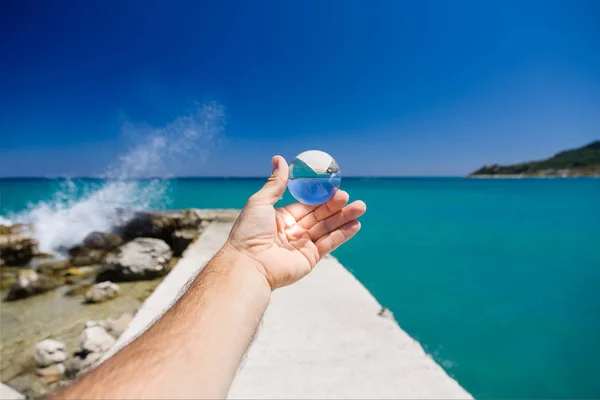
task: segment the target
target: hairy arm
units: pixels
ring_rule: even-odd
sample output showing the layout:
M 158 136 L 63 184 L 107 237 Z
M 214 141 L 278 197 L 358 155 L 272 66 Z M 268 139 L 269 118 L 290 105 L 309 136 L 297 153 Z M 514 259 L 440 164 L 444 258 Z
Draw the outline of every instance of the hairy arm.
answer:
M 254 335 L 270 299 L 271 288 L 263 275 L 259 273 L 254 260 L 226 244 L 195 279 L 187 291 L 150 329 L 97 368 L 61 393 L 57 393 L 56 398 L 74 398 L 225 398 L 241 361 Z
M 273 207 L 285 191 L 288 179 L 288 165 L 282 157 L 277 156 L 272 159 L 273 173 L 263 188 L 253 195 L 235 223 L 226 244 L 195 279 L 186 292 L 152 327 L 93 371 L 55 397 L 72 398 L 225 398 L 240 363 L 267 307 L 272 290 L 294 283 L 310 273 L 320 259 L 348 240 L 362 228 L 357 220 L 366 210 L 366 205 L 359 200 L 347 205 L 349 194 L 340 190 L 325 205 L 311 206 L 298 203 L 278 208 Z

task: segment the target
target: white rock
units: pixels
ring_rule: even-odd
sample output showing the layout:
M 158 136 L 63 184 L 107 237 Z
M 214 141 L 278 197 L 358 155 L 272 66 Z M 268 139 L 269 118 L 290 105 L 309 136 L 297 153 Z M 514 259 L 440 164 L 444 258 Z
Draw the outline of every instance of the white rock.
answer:
M 90 303 L 97 303 L 105 301 L 113 298 L 119 295 L 119 286 L 114 283 L 109 281 L 105 281 L 94 285 L 86 292 L 85 297 L 86 301 Z
M 102 356 L 102 353 L 89 353 L 86 357 L 81 360 L 81 370 L 85 370 L 92 366 L 96 364 L 96 362 L 100 360 Z
M 85 324 L 86 328 L 98 326 L 104 329 L 116 339 L 123 333 L 133 319 L 133 313 L 124 313 L 118 319 L 108 318 L 105 320 L 88 320 Z
M 43 368 L 37 370 L 37 375 L 42 377 L 47 383 L 51 383 L 59 381 L 65 373 L 66 369 L 62 362 L 57 364 L 53 364 L 47 367 Z
M 117 338 L 126 330 L 130 323 L 133 319 L 133 313 L 124 313 L 118 319 L 109 318 L 102 322 L 106 325 L 105 328 L 113 337 Z
M 79 355 L 74 357 L 67 360 L 65 367 L 65 372 L 68 377 L 73 377 L 79 374 L 84 372 L 94 366 L 102 357 L 103 353 L 89 353 L 83 357 Z
M 14 300 L 27 297 L 48 291 L 55 288 L 57 285 L 54 281 L 47 276 L 39 274 L 32 270 L 24 270 L 20 271 L 16 281 L 11 288 L 6 300 Z
M 109 277 L 114 275 L 117 279 L 129 280 L 150 279 L 167 274 L 167 266 L 172 257 L 172 253 L 170 248 L 164 240 L 152 238 L 138 238 L 120 247 L 116 255 L 110 256 L 107 260 L 108 264 L 105 268 L 105 273 L 109 273 Z
M 85 322 L 85 328 L 91 328 L 89 327 L 99 326 L 105 329 L 107 329 L 107 326 L 105 320 L 89 320 Z
M 97 353 L 105 352 L 113 346 L 115 342 L 114 337 L 109 334 L 105 328 L 99 325 L 88 326 L 84 329 L 80 337 L 80 343 L 81 349 L 88 352 Z
M 60 363 L 66 360 L 68 355 L 67 356 L 65 345 L 58 341 L 51 339 L 47 339 L 40 342 L 36 345 L 36 353 L 34 357 L 36 362 L 39 367 L 46 367 L 53 364 Z

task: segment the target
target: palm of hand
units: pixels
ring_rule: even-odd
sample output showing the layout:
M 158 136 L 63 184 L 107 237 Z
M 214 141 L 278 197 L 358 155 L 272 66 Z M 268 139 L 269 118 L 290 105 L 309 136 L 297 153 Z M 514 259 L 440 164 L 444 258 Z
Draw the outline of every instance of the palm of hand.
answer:
M 237 248 L 254 259 L 264 268 L 262 272 L 273 289 L 291 284 L 308 274 L 322 257 L 347 240 L 360 229 L 360 223 L 355 220 L 367 210 L 363 202 L 358 201 L 344 208 L 348 200 L 348 193 L 339 191 L 330 201 L 320 206 L 311 206 L 295 203 L 285 207 L 275 208 L 270 204 L 254 203 L 251 199 L 234 226 L 229 241 Z

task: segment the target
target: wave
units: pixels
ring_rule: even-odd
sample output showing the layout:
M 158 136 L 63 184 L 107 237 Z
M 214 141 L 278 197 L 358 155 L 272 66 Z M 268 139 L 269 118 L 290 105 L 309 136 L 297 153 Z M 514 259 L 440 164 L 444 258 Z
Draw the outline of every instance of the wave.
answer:
M 168 204 L 168 178 L 176 174 L 178 166 L 185 164 L 185 160 L 192 157 L 195 163 L 206 159 L 211 149 L 218 140 L 224 129 L 224 108 L 216 103 L 208 103 L 162 127 L 156 128 L 137 128 L 128 122 L 124 126 L 124 132 L 130 137 L 136 138 L 136 144 L 116 159 L 114 163 L 108 166 L 101 176 L 107 180 L 93 188 L 79 180 L 65 180 L 53 195 L 51 200 L 29 205 L 24 212 L 0 218 L 0 223 L 6 225 L 13 223 L 26 223 L 32 226 L 32 234 L 39 242 L 40 251 L 57 254 L 79 243 L 92 231 L 109 231 L 129 217 L 134 211 L 162 208 Z M 145 177 L 155 177 L 152 179 L 137 180 Z

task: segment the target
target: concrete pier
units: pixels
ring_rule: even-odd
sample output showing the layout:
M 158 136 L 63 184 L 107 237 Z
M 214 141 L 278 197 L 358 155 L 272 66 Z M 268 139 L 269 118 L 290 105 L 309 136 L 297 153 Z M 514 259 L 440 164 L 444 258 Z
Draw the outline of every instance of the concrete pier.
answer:
M 420 344 L 403 331 L 393 318 L 378 316 L 381 306 L 373 297 L 334 257 L 328 256 L 320 262 L 310 275 L 292 286 L 275 291 L 255 341 L 252 345 L 230 391 L 230 398 L 428 398 L 460 399 L 473 398 L 466 391 L 426 354 Z M 118 341 L 115 350 L 139 335 L 176 300 L 182 288 L 224 243 L 231 227 L 231 222 L 213 222 L 196 242 L 189 247 L 178 264 L 143 305 L 127 330 Z

